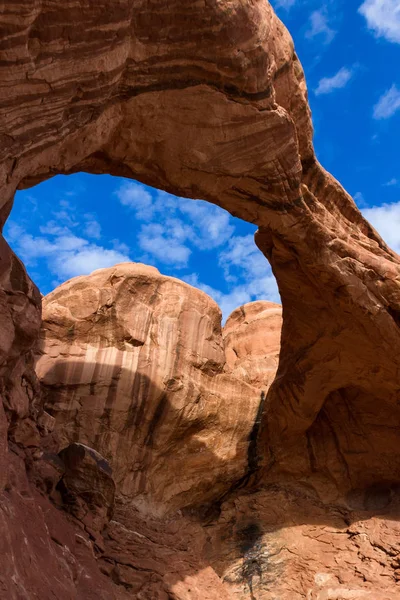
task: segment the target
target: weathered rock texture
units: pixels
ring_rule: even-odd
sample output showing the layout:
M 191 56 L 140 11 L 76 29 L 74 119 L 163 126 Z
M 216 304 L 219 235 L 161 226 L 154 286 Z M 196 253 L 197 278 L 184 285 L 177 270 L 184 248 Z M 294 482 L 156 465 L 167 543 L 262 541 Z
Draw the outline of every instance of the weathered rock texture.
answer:
M 153 267 L 128 263 L 97 271 L 87 277 L 78 277 L 62 285 L 44 299 L 42 333 L 37 372 L 42 383 L 45 408 L 56 420 L 59 450 L 72 442 L 77 441 L 94 448 L 110 461 L 119 493 L 142 512 L 162 513 L 194 504 L 203 504 L 222 495 L 248 472 L 249 437 L 261 404 L 276 370 L 281 326 L 281 307 L 267 302 L 254 303 L 247 309 L 254 325 L 258 322 L 267 329 L 269 312 L 273 313 L 275 329 L 268 332 L 271 348 L 263 348 L 261 363 L 254 327 L 248 336 L 245 325 L 239 340 L 235 335 L 235 325 L 244 320 L 234 314 L 229 320 L 228 353 L 238 353 L 246 347 L 247 362 L 251 365 L 254 345 L 256 364 L 246 383 L 245 365 L 226 364 L 221 327 L 221 312 L 216 303 L 204 293 L 179 280 L 163 276 Z M 264 375 L 263 363 L 268 371 Z
M 239 379 L 266 391 L 268 390 L 275 377 L 278 366 L 282 325 L 282 307 L 275 303 L 258 301 L 247 304 L 236 309 L 229 317 L 223 329 L 223 334 L 227 365 L 230 371 Z
M 82 523 L 93 540 L 100 569 L 133 594 L 142 593 L 142 598 L 214 598 L 273 599 L 279 596 L 282 600 L 359 598 L 379 600 L 393 600 L 399 595 L 400 565 L 399 527 L 396 519 L 400 505 L 400 486 L 388 482 L 349 494 L 341 503 L 331 501 L 336 488 L 328 481 L 309 480 L 263 486 L 257 491 L 248 485 L 258 468 L 257 439 L 264 398 L 276 373 L 282 322 L 281 306 L 266 302 L 253 302 L 234 311 L 221 332 L 219 307 L 202 292 L 180 281 L 160 275 L 155 268 L 135 264 L 124 264 L 69 281 L 45 298 L 37 371 L 43 385 L 45 410 L 55 418 L 54 434 L 46 442 L 63 459 L 63 473 L 58 485 L 65 507 Z M 329 434 L 322 430 L 332 466 L 338 468 L 335 449 L 329 447 Z M 117 484 L 116 504 L 109 483 L 111 470 Z M 91 445 L 109 460 L 110 466 L 95 452 L 74 441 Z M 310 483 L 325 493 L 320 498 Z
M 400 356 L 400 314 L 399 259 L 361 216 L 348 194 L 317 162 L 312 147 L 312 130 L 304 76 L 290 37 L 266 0 L 221 0 L 165 2 L 160 0 L 87 0 L 83 2 L 44 0 L 10 0 L 0 3 L 1 53 L 0 150 L 1 224 L 7 219 L 15 190 L 57 174 L 80 170 L 125 175 L 183 196 L 205 198 L 258 225 L 257 244 L 270 261 L 279 284 L 283 306 L 283 331 L 278 373 L 268 393 L 254 445 L 262 482 L 272 484 L 292 480 L 311 487 L 327 502 L 367 496 L 370 489 L 395 488 L 400 473 L 398 379 Z M 7 480 L 7 436 L 23 453 L 27 464 L 36 457 L 52 419 L 42 413 L 30 352 L 40 324 L 40 297 L 21 264 L 2 239 L 0 253 L 1 343 L 0 485 L 3 489 Z

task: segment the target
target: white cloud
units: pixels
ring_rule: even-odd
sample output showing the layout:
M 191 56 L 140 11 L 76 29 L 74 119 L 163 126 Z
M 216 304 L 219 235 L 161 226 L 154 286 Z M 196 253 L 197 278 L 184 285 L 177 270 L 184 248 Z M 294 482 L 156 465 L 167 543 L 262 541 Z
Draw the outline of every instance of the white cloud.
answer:
M 140 254 L 134 257 L 157 266 L 164 264 L 177 270 L 188 266 L 192 255 L 197 254 L 196 258 L 214 261 L 222 270 L 221 291 L 200 281 L 198 275 L 192 274 L 184 279 L 212 296 L 220 305 L 225 318 L 240 305 L 258 299 L 267 299 L 279 302 L 277 286 L 268 262 L 255 245 L 253 235 L 235 235 L 235 221 L 225 210 L 203 201 L 179 198 L 167 193 L 149 189 L 134 182 L 125 182 L 116 192 L 117 197 L 139 222 L 133 222 L 133 241 Z M 68 278 L 89 273 L 95 270 L 131 260 L 128 246 L 115 239 L 105 243 L 97 242 L 101 237 L 101 228 L 96 216 L 91 213 L 85 213 L 81 222 L 74 220 L 78 212 L 69 200 L 61 200 L 53 211 L 50 220 L 40 227 L 36 235 L 30 234 L 26 228 L 9 220 L 6 227 L 6 237 L 31 271 L 37 266 L 47 265 L 55 286 Z M 215 253 L 216 248 L 221 248 L 219 255 Z
M 114 240 L 111 240 L 111 244 L 114 250 L 118 251 L 118 252 L 126 254 L 126 255 L 129 254 L 129 249 L 128 245 L 116 239 L 112 239 Z
M 338 89 L 344 88 L 353 76 L 353 71 L 343 66 L 336 74 L 331 77 L 325 77 L 320 80 L 316 89 L 315 90 L 316 95 L 328 94 Z
M 359 8 L 359 12 L 365 17 L 369 28 L 374 31 L 377 36 L 386 38 L 389 42 L 400 43 L 400 4 L 398 0 L 366 0 Z
M 209 252 L 219 247 L 225 246 L 218 258 L 218 264 L 223 270 L 228 289 L 226 293 L 202 282 L 197 274 L 186 275 L 182 278 L 192 285 L 204 291 L 218 303 L 225 318 L 236 308 L 245 303 L 261 298 L 279 302 L 279 293 L 268 262 L 255 245 L 253 235 L 241 236 L 234 236 L 235 230 L 231 216 L 224 210 L 207 202 L 176 197 L 165 192 L 155 191 L 151 193 L 138 184 L 127 181 L 115 192 L 121 203 L 131 209 L 136 219 L 143 221 L 138 232 L 138 244 L 144 254 L 141 258 L 144 262 L 161 263 L 180 269 L 188 266 L 190 257 L 195 249 Z
M 244 304 L 256 300 L 267 300 L 280 303 L 280 298 L 276 281 L 267 260 L 256 246 L 252 235 L 236 236 L 229 241 L 227 249 L 219 254 L 219 265 L 223 268 L 225 280 L 228 284 L 228 292 L 223 292 L 201 282 L 197 274 L 193 274 L 184 278 L 185 281 L 207 293 L 219 304 L 223 314 L 224 322 L 232 311 Z
M 68 278 L 80 275 L 88 274 L 97 269 L 109 267 L 122 262 L 130 262 L 129 256 L 123 254 L 113 249 L 109 249 L 93 244 L 89 244 L 84 247 L 76 251 L 68 252 L 61 252 L 59 256 L 54 259 L 52 271 L 62 278 Z
M 254 240 L 253 235 L 250 234 L 245 236 L 236 236 L 231 239 L 228 244 L 227 249 L 222 252 L 219 257 L 219 264 L 224 270 L 226 281 L 237 281 L 240 275 L 244 272 L 252 277 L 257 277 L 265 275 L 265 270 L 269 268 L 269 264 L 263 255 L 256 246 Z
M 116 195 L 124 206 L 129 207 L 137 220 L 146 222 L 140 226 L 138 236 L 139 246 L 146 254 L 141 258 L 146 262 L 155 259 L 163 263 L 181 268 L 186 267 L 192 251 L 191 247 L 209 251 L 224 244 L 234 234 L 234 226 L 230 223 L 231 217 L 225 210 L 204 201 L 179 198 L 165 192 L 154 190 L 152 194 L 139 184 L 131 182 L 126 182 L 115 191 Z M 164 217 L 169 214 L 168 220 Z
M 380 98 L 377 104 L 374 106 L 373 113 L 374 118 L 378 120 L 390 118 L 392 116 L 400 109 L 400 91 L 394 83 L 391 88 L 386 91 Z
M 226 320 L 233 311 L 240 306 L 252 300 L 250 292 L 244 288 L 246 286 L 238 286 L 234 288 L 228 293 L 224 293 L 208 285 L 201 282 L 197 274 L 190 274 L 192 275 L 182 278 L 188 283 L 194 287 L 203 291 L 211 297 L 217 303 L 221 310 L 222 314 L 222 321 L 224 325 Z
M 53 212 L 54 217 L 56 218 L 57 222 L 62 222 L 64 226 L 73 227 L 71 228 L 77 227 L 79 223 L 74 219 L 74 214 L 76 214 L 76 210 L 72 207 L 68 205 L 68 209 L 66 210 L 57 211 Z M 64 200 L 64 202 L 60 202 L 60 204 L 66 204 Z
M 232 298 L 237 302 L 239 295 L 242 299 L 236 307 L 243 303 L 258 299 L 263 299 L 276 302 L 280 302 L 280 298 L 275 277 L 273 276 L 271 268 L 267 260 L 255 244 L 252 234 L 245 236 L 235 236 L 229 241 L 227 249 L 222 252 L 219 257 L 219 264 L 224 270 L 225 277 L 226 281 L 236 284 L 235 288 L 229 298 L 224 298 L 225 308 Z
M 391 186 L 396 186 L 400 183 L 399 182 L 396 178 L 392 178 L 392 179 L 385 183 L 384 186 L 390 187 Z
M 295 4 L 297 0 L 275 0 L 274 5 L 276 9 L 282 8 L 286 10 L 288 10 L 295 5 Z
M 215 300 L 221 309 L 224 323 L 231 313 L 237 308 L 242 305 L 255 300 L 266 300 L 279 303 L 281 302 L 275 278 L 270 273 L 259 279 L 250 280 L 245 283 L 231 287 L 230 291 L 225 293 L 201 282 L 197 274 L 193 274 L 183 277 L 183 280 L 206 293 Z M 268 263 L 264 272 L 268 274 Z
M 396 203 L 386 204 L 369 208 L 363 209 L 363 214 L 368 221 L 372 224 L 382 237 L 387 244 L 396 252 L 400 254 L 400 202 Z
M 56 221 L 52 220 L 50 220 L 44 225 L 39 227 L 40 232 L 47 235 L 64 235 L 69 233 L 70 231 L 67 227 L 59 225 Z
M 98 268 L 110 267 L 117 263 L 130 261 L 129 256 L 114 249 L 110 249 L 91 243 L 86 239 L 75 235 L 63 227 L 58 228 L 51 223 L 42 227 L 41 232 L 49 235 L 33 236 L 25 231 L 22 227 L 9 221 L 7 232 L 7 238 L 16 252 L 28 266 L 35 266 L 39 260 L 45 260 L 49 269 L 56 277 L 59 284 L 63 279 L 89 273 Z
M 52 219 L 45 224 L 39 227 L 40 233 L 47 235 L 69 235 L 72 229 L 76 229 L 80 227 L 80 224 L 83 228 L 83 232 L 90 238 L 99 239 L 101 238 L 101 227 L 95 215 L 91 213 L 87 213 L 83 215 L 83 224 L 81 224 L 71 216 L 77 213 L 77 209 L 68 202 L 62 199 L 59 204 L 66 210 L 55 211 L 51 214 L 56 217 L 56 220 Z
M 224 210 L 201 200 L 193 200 L 181 199 L 182 203 L 179 210 L 192 221 L 192 226 L 195 230 L 195 234 L 193 238 L 193 242 L 198 248 L 210 250 L 224 244 L 233 234 L 234 228 L 230 223 L 231 216 Z
M 131 182 L 126 182 L 117 189 L 115 193 L 122 205 L 126 206 L 134 210 L 136 217 L 141 220 L 150 220 L 154 215 L 155 209 L 152 196 L 142 185 Z
M 84 217 L 86 221 L 84 228 L 85 233 L 88 237 L 96 239 L 101 239 L 101 226 L 93 214 L 85 214 Z
M 327 12 L 327 8 L 325 6 L 320 9 L 312 12 L 310 16 L 310 24 L 309 28 L 306 32 L 305 36 L 310 39 L 317 37 L 322 40 L 327 44 L 331 43 L 334 38 L 337 32 L 331 28 L 329 24 Z
M 174 226 L 167 222 L 166 226 L 155 223 L 143 225 L 138 236 L 138 240 L 140 248 L 154 258 L 165 264 L 173 265 L 177 268 L 181 268 L 186 267 L 192 250 L 184 243 L 188 236 L 183 227 L 179 226 Z M 143 260 L 148 263 L 149 258 L 145 256 Z

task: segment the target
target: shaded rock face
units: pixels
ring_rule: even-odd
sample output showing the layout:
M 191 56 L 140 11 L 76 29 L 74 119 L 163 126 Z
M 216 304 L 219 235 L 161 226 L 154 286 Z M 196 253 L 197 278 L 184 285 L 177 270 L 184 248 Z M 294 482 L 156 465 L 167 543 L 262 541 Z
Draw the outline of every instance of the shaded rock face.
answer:
M 115 485 L 112 475 L 112 469 L 106 460 L 96 451 L 82 444 L 73 443 L 60 451 L 59 456 L 64 467 L 63 474 L 57 486 L 62 496 L 64 505 L 91 531 L 101 531 L 111 518 L 114 504 L 115 490 Z
M 366 401 L 373 409 L 371 423 L 381 420 L 379 405 L 398 423 L 397 382 L 400 351 L 400 313 L 399 260 L 364 219 L 347 193 L 317 162 L 312 145 L 312 129 L 304 75 L 290 37 L 266 0 L 231 0 L 165 5 L 160 0 L 87 2 L 78 8 L 69 2 L 55 12 L 52 0 L 11 2 L 11 8 L 3 14 L 2 29 L 6 57 L 0 66 L 5 89 L 0 110 L 0 148 L 1 222 L 6 220 L 15 190 L 54 175 L 82 170 L 123 175 L 183 196 L 204 198 L 259 226 L 256 242 L 270 261 L 278 281 L 284 312 L 279 373 L 265 405 L 259 439 L 267 478 L 272 481 L 282 473 L 305 477 L 311 472 L 308 433 L 314 425 L 318 431 L 322 409 L 341 389 L 349 399 L 350 414 Z M 40 300 L 22 267 L 3 241 L 1 288 L 4 292 L 3 375 L 5 391 L 22 379 L 30 358 L 24 358 L 38 333 Z M 389 471 L 400 469 L 397 433 L 391 433 L 391 462 L 376 460 L 378 430 L 365 427 L 367 475 L 357 461 L 347 460 L 349 474 L 335 475 L 335 485 L 344 493 L 390 476 Z M 18 383 L 11 396 L 4 393 L 8 424 L 16 415 L 32 413 L 35 424 L 34 396 Z M 387 430 L 387 418 L 378 427 Z M 354 405 L 354 389 L 359 398 Z M 327 470 L 325 462 L 318 469 Z
M 308 486 L 297 485 L 288 484 L 270 485 L 254 493 L 233 496 L 223 504 L 220 517 L 207 530 L 209 536 L 204 552 L 217 573 L 224 581 L 233 597 L 254 600 L 309 600 L 394 600 L 399 597 L 399 562 L 400 556 L 399 533 L 400 488 L 371 491 L 371 496 L 380 497 L 380 508 L 368 509 L 360 505 L 352 509 L 322 502 Z M 385 508 L 381 503 L 385 494 Z
M 254 321 L 269 326 L 269 313 L 273 314 L 275 329 L 268 332 L 271 348 L 264 348 L 261 358 L 253 330 L 248 334 L 241 314 L 230 317 L 223 338 L 220 311 L 217 305 L 202 292 L 176 279 L 163 276 L 153 267 L 128 263 L 95 272 L 88 277 L 76 278 L 58 288 L 44 299 L 42 332 L 36 369 L 42 385 L 45 410 L 55 418 L 59 449 L 76 440 L 96 449 L 110 461 L 119 493 L 142 512 L 161 513 L 216 499 L 247 474 L 249 467 L 249 437 L 277 365 L 281 317 L 280 306 L 258 301 L 245 309 Z M 226 354 L 240 353 L 240 347 L 245 348 L 247 363 L 239 366 L 226 359 Z M 235 336 L 235 324 L 243 329 L 242 337 Z M 247 365 L 250 369 L 249 377 L 243 376 Z M 257 363 L 252 371 L 253 357 Z
M 42 382 L 45 408 L 55 419 L 53 432 L 47 441 L 59 455 L 63 462 L 62 476 L 57 486 L 68 511 L 78 519 L 92 543 L 100 570 L 133 597 L 186 600 L 239 598 L 245 600 L 357 599 L 394 600 L 399 595 L 400 565 L 399 523 L 400 486 L 390 482 L 353 490 L 338 502 L 331 501 L 338 489 L 327 473 L 313 472 L 306 480 L 248 486 L 258 467 L 257 439 L 261 423 L 260 390 L 264 401 L 278 365 L 282 319 L 281 306 L 266 302 L 253 302 L 234 311 L 221 331 L 219 307 L 205 294 L 180 281 L 160 275 L 155 268 L 135 264 L 124 264 L 68 281 L 44 299 L 43 321 L 37 370 Z M 318 461 L 329 451 L 327 463 L 333 474 L 344 467 L 331 444 L 331 433 L 322 420 L 323 441 L 310 429 L 309 438 Z M 110 469 L 96 450 L 108 457 L 117 484 L 115 503 L 105 490 L 110 489 Z M 139 399 L 134 382 L 138 372 L 156 384 L 146 386 Z M 338 435 L 352 439 L 351 432 L 339 426 L 340 412 L 336 416 Z M 155 421 L 161 395 L 167 397 L 161 414 Z M 140 410 L 140 422 L 126 422 Z M 179 373 L 180 387 L 168 384 Z M 127 375 L 119 368 L 131 361 Z M 145 447 L 150 430 L 154 443 Z M 94 446 L 95 451 L 73 440 Z
M 11 445 L 8 455 L 8 475 L 5 489 L 0 499 L 0 553 L 1 557 L 0 578 L 0 598 L 15 600 L 40 598 L 44 600 L 60 599 L 73 600 L 126 600 L 132 597 L 127 594 L 125 588 L 115 585 L 111 579 L 100 571 L 95 555 L 94 541 L 77 521 L 72 521 L 28 480 L 23 456 L 18 456 L 18 450 Z M 43 469 L 45 465 L 43 460 L 40 477 L 43 482 Z
M 29 186 L 53 175 L 81 170 L 131 177 L 179 195 L 204 198 L 259 226 L 255 241 L 271 263 L 279 285 L 283 307 L 283 323 L 278 370 L 256 422 L 252 440 L 258 473 L 263 485 L 295 485 L 315 490 L 320 501 L 360 507 L 356 510 L 394 510 L 391 501 L 400 473 L 398 381 L 400 354 L 400 260 L 365 221 L 346 192 L 317 162 L 312 145 L 312 130 L 304 75 L 289 35 L 266 0 L 234 0 L 168 3 L 157 0 L 114 0 L 55 3 L 51 0 L 10 0 L 2 4 L 0 19 L 2 38 L 0 125 L 0 225 L 6 221 L 16 188 Z M 41 504 L 23 481 L 25 463 L 32 480 L 40 484 L 40 473 L 47 472 L 42 490 L 52 488 L 58 470 L 47 464 L 40 467 L 42 449 L 57 447 L 56 434 L 48 433 L 52 415 L 44 415 L 39 387 L 33 371 L 31 350 L 39 334 L 41 299 L 21 264 L 2 238 L 0 246 L 0 397 L 0 486 L 4 510 L 15 511 L 2 521 L 17 555 L 22 554 L 24 530 L 29 544 L 41 539 L 46 547 L 31 546 L 21 571 L 5 547 L 2 582 L 5 597 L 26 597 L 30 592 L 23 588 L 36 557 L 50 557 L 53 542 L 45 527 L 51 509 L 36 530 L 23 517 Z M 146 525 L 161 543 L 154 578 L 141 579 L 126 556 L 117 562 L 119 526 L 110 537 L 115 547 L 104 554 L 108 598 L 129 590 L 139 598 L 225 597 L 227 588 L 201 557 L 200 542 L 194 543 L 193 554 L 167 561 L 159 524 Z M 358 568 L 363 582 L 327 580 L 322 570 L 303 596 L 312 598 L 391 598 L 397 575 L 372 581 Z M 56 583 L 67 581 L 68 592 L 58 587 L 52 594 L 50 578 L 42 586 L 32 574 L 30 588 L 41 597 L 90 598 L 84 571 L 75 572 L 59 554 L 53 569 L 62 568 Z M 248 369 L 240 344 L 246 345 L 245 336 L 238 345 L 238 359 L 226 356 L 234 377 Z M 397 544 L 385 541 L 378 563 L 397 564 Z M 219 465 L 223 486 L 234 479 L 229 467 Z M 132 550 L 138 546 L 135 528 L 125 535 Z M 249 385 L 259 367 L 251 367 L 241 385 Z M 363 545 L 367 562 L 375 559 L 382 542 L 378 540 L 372 557 Z M 257 526 L 246 524 L 250 539 L 258 539 Z M 17 452 L 20 461 L 16 478 L 10 466 Z M 360 544 L 375 537 L 360 530 Z M 136 337 L 123 341 L 136 353 Z M 170 490 L 167 502 L 175 507 L 176 493 Z M 280 596 L 298 592 L 298 581 Z M 64 523 L 65 515 L 56 511 L 55 523 Z M 294 563 L 294 573 L 304 572 L 302 563 Z M 387 514 L 382 520 L 392 532 L 392 522 Z M 153 504 L 165 505 L 154 493 Z M 97 303 L 89 294 L 85 306 Z M 250 581 L 260 578 L 258 566 Z M 191 546 L 182 539 L 180 548 Z

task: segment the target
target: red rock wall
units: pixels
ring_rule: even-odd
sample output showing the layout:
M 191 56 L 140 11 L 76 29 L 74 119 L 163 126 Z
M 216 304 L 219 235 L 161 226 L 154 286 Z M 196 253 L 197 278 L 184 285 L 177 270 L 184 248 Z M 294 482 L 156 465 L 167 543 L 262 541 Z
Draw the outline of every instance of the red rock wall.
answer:
M 265 0 L 245 1 L 176 2 L 112 0 L 58 3 L 53 0 L 18 0 L 0 3 L 1 51 L 0 151 L 1 223 L 7 219 L 15 190 L 55 175 L 82 170 L 123 175 L 183 196 L 203 198 L 220 205 L 234 215 L 258 224 L 257 244 L 270 261 L 278 281 L 283 307 L 283 329 L 278 374 L 268 394 L 255 441 L 257 457 L 263 460 L 263 484 L 300 481 L 331 502 L 343 502 L 350 497 L 369 497 L 369 490 L 386 485 L 391 498 L 400 474 L 398 385 L 400 338 L 399 259 L 361 216 L 348 194 L 316 161 L 312 146 L 312 129 L 303 73 L 288 33 Z M 1 322 L 0 369 L 3 411 L 0 416 L 1 484 L 6 486 L 6 433 L 30 465 L 51 422 L 41 414 L 41 399 L 32 370 L 31 349 L 39 331 L 41 298 L 3 239 L 1 248 L 0 279 Z
M 364 220 L 343 188 L 316 162 L 312 147 L 312 130 L 304 76 L 287 31 L 264 0 L 202 3 L 182 2 L 165 7 L 164 3 L 122 0 L 108 8 L 107 2 L 86 2 L 78 7 L 67 2 L 61 10 L 50 0 L 3 3 L 3 45 L 7 56 L 0 66 L 6 90 L 0 112 L 0 129 L 2 136 L 0 178 L 5 219 L 16 187 L 30 185 L 53 174 L 84 170 L 126 175 L 181 195 L 205 198 L 228 209 L 232 214 L 259 224 L 258 245 L 270 260 L 280 288 L 284 310 L 284 321 L 279 379 L 271 391 L 264 420 L 265 466 L 279 462 L 286 471 L 309 470 L 309 459 L 304 453 L 307 432 L 327 398 L 338 389 L 356 388 L 388 404 L 396 414 L 400 303 L 398 259 Z M 355 470 L 351 477 L 356 486 L 364 481 L 363 475 Z M 15 313 L 8 307 L 4 314 L 15 320 Z M 373 473 L 371 479 L 388 475 Z M 292 466 L 288 457 L 297 455 Z M 347 481 L 337 482 L 345 490 Z
M 243 320 L 232 316 L 226 328 L 231 330 L 227 348 L 233 348 L 247 337 L 247 366 L 252 375 L 248 377 L 234 365 L 227 364 L 219 308 L 206 294 L 176 279 L 163 276 L 153 267 L 129 263 L 97 271 L 87 277 L 78 277 L 62 285 L 44 299 L 42 331 L 36 369 L 42 385 L 45 410 L 55 418 L 58 437 L 58 451 L 72 442 L 80 442 L 96 449 L 111 463 L 118 492 L 124 497 L 124 502 L 147 514 L 162 514 L 193 505 L 203 505 L 223 495 L 248 473 L 249 437 L 259 410 L 261 394 L 265 396 L 276 371 L 280 337 L 281 307 L 265 302 L 252 303 L 247 310 L 267 329 L 269 325 L 265 316 L 273 306 L 276 329 L 269 331 L 271 348 L 263 348 L 263 361 L 259 361 L 256 337 L 242 322 L 243 337 L 237 342 L 235 323 Z M 257 355 L 257 367 L 252 369 Z
M 46 443 L 56 452 L 66 447 L 59 455 L 65 464 L 60 491 L 65 507 L 74 515 L 94 545 L 98 565 L 111 579 L 134 595 L 139 590 L 144 598 L 224 598 L 300 600 L 304 598 L 394 600 L 398 595 L 400 555 L 397 517 L 400 504 L 400 487 L 394 478 L 368 486 L 368 479 L 378 463 L 364 464 L 367 438 L 362 429 L 371 430 L 372 405 L 349 418 L 349 404 L 367 406 L 367 397 L 343 391 L 331 396 L 307 434 L 310 468 L 306 477 L 300 471 L 295 481 L 288 472 L 270 485 L 255 478 L 260 459 L 257 446 L 263 403 L 277 369 L 282 321 L 280 305 L 256 301 L 234 311 L 221 331 L 219 307 L 203 293 L 178 280 L 162 276 L 154 268 L 133 264 L 124 264 L 66 282 L 44 299 L 43 321 L 37 370 L 42 383 L 45 408 L 55 419 L 55 428 Z M 365 473 L 365 485 L 340 497 L 337 481 L 350 479 L 351 464 Z M 116 485 L 116 500 L 109 472 L 101 466 L 105 461 L 96 451 L 108 459 Z M 387 455 L 376 447 L 378 457 L 384 466 Z M 394 451 L 388 443 L 387 457 Z

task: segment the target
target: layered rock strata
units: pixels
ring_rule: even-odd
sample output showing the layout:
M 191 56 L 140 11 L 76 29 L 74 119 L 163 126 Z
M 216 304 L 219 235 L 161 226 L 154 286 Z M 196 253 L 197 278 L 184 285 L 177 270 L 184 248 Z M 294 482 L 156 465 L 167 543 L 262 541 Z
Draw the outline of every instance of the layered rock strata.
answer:
M 199 197 L 224 207 L 233 214 L 258 225 L 257 244 L 270 261 L 278 281 L 283 305 L 282 342 L 277 375 L 267 395 L 253 444 L 259 479 L 269 485 L 292 482 L 313 488 L 325 502 L 345 503 L 379 494 L 393 496 L 400 473 L 398 381 L 400 349 L 400 260 L 362 217 L 348 194 L 317 162 L 312 145 L 312 129 L 304 75 L 290 37 L 266 0 L 234 0 L 166 3 L 159 0 L 112 0 L 56 3 L 52 0 L 7 0 L 0 5 L 1 48 L 0 75 L 2 90 L 0 108 L 0 224 L 6 222 L 16 188 L 26 187 L 54 175 L 81 170 L 123 175 L 186 197 Z M 0 252 L 1 339 L 0 344 L 0 488 L 26 490 L 21 478 L 13 478 L 8 443 L 31 471 L 53 421 L 43 413 L 38 383 L 33 372 L 31 351 L 40 327 L 40 296 L 19 261 L 2 238 Z
M 226 352 L 222 335 L 220 309 L 206 294 L 176 279 L 163 276 L 154 267 L 127 263 L 95 272 L 91 276 L 76 278 L 58 288 L 44 299 L 42 332 L 36 369 L 42 385 L 45 410 L 55 418 L 60 449 L 76 441 L 94 448 L 111 462 L 118 491 L 141 512 L 162 513 L 216 499 L 247 474 L 249 467 L 249 438 L 276 369 L 281 325 L 281 307 L 267 302 L 255 303 L 246 308 L 252 321 L 250 326 L 234 313 L 227 323 Z M 275 328 L 269 329 L 270 345 L 261 349 L 257 345 L 255 332 L 259 323 L 268 331 L 270 314 Z M 246 355 L 246 363 L 238 363 L 243 350 Z M 226 353 L 239 359 L 226 359 Z M 235 336 L 236 325 L 242 328 Z M 249 365 L 249 378 L 244 374 Z
M 81 522 L 94 547 L 99 569 L 134 597 L 144 598 L 269 600 L 334 599 L 394 600 L 399 595 L 400 563 L 399 527 L 396 520 L 400 503 L 400 486 L 389 482 L 353 492 L 335 502 L 336 488 L 332 482 L 314 474 L 300 481 L 248 486 L 258 467 L 257 441 L 262 406 L 277 369 L 282 321 L 281 306 L 266 302 L 253 302 L 234 311 L 221 331 L 219 307 L 204 293 L 144 265 L 124 264 L 66 282 L 45 299 L 37 371 L 42 383 L 45 409 L 54 418 L 54 430 L 47 443 L 63 462 L 61 478 L 56 487 L 62 494 L 61 504 Z M 329 448 L 329 432 L 325 432 L 331 468 L 340 469 L 334 449 Z M 109 501 L 109 472 L 116 481 L 116 502 Z M 151 434 L 152 444 L 145 444 Z
M 350 197 L 317 162 L 312 147 L 312 129 L 304 76 L 290 37 L 267 1 L 186 2 L 166 6 L 160 1 L 87 2 L 79 8 L 68 2 L 55 11 L 52 0 L 3 3 L 2 24 L 4 59 L 0 65 L 4 99 L 0 108 L 2 221 L 6 220 L 16 188 L 30 185 L 55 174 L 84 170 L 94 173 L 112 173 L 134 178 L 179 195 L 206 199 L 259 226 L 257 244 L 270 261 L 279 284 L 284 310 L 284 321 L 279 376 L 270 392 L 263 418 L 260 442 L 266 470 L 307 475 L 311 467 L 307 432 L 324 412 L 325 403 L 335 403 L 338 393 L 354 414 L 363 405 L 375 407 L 371 421 L 380 420 L 382 411 L 398 422 L 397 387 L 400 301 L 399 260 L 363 218 Z M 10 276 L 12 264 L 19 264 L 3 242 L 4 337 L 4 377 L 12 370 L 13 351 L 26 351 L 37 333 L 39 300 L 23 270 Z M 360 447 L 345 449 L 347 468 L 334 476 L 341 493 L 389 476 L 400 468 L 397 433 L 390 434 L 390 460 L 380 461 L 375 429 L 364 422 L 362 428 L 368 440 L 363 451 L 367 471 L 351 458 L 361 451 Z M 386 417 L 378 429 L 389 426 Z M 330 470 L 325 463 L 317 469 Z M 16 309 L 26 304 L 28 311 Z

